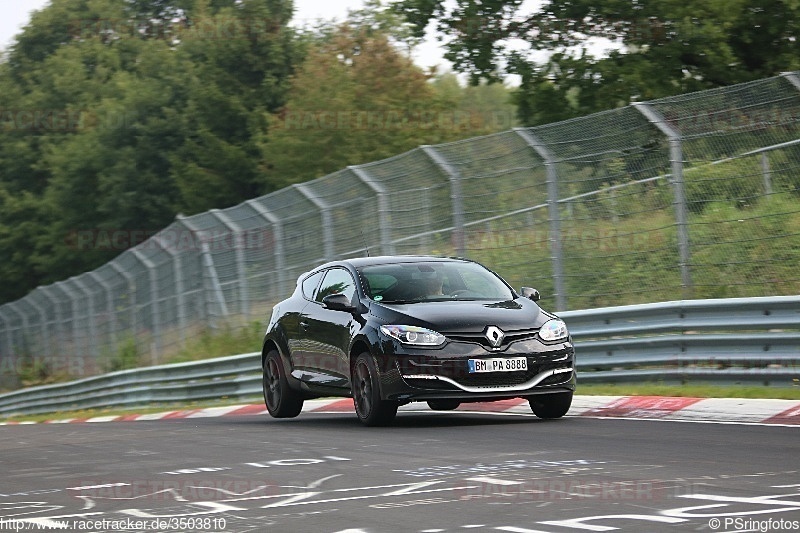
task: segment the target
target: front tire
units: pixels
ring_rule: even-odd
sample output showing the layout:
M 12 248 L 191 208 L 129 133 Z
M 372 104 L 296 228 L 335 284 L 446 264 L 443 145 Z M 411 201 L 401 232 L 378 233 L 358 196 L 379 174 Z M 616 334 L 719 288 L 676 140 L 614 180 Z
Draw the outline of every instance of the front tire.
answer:
M 536 416 L 543 419 L 555 419 L 563 417 L 569 410 L 573 397 L 573 392 L 567 392 L 537 395 L 528 398 L 531 409 Z
M 262 385 L 265 403 L 270 415 L 275 418 L 292 418 L 298 416 L 302 410 L 304 400 L 298 393 L 290 388 L 285 373 L 281 358 L 276 350 L 270 350 L 265 358 L 262 371 Z
M 399 404 L 395 402 L 381 399 L 378 378 L 378 373 L 371 354 L 365 352 L 358 356 L 352 368 L 351 382 L 354 405 L 357 416 L 362 423 L 367 426 L 381 426 L 390 424 L 394 420 Z

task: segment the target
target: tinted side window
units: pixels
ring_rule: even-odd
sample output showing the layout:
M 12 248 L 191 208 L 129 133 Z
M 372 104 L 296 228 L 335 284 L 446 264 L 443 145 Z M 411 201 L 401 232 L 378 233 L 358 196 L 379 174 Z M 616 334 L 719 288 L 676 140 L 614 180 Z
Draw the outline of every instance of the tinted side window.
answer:
M 302 291 L 304 296 L 309 299 L 314 300 L 314 292 L 317 287 L 322 276 L 325 272 L 319 272 L 305 279 L 302 283 Z
M 355 285 L 352 277 L 348 271 L 340 268 L 336 268 L 328 270 L 322 284 L 315 297 L 316 301 L 321 302 L 324 297 L 333 294 L 344 294 L 352 303 L 355 292 Z

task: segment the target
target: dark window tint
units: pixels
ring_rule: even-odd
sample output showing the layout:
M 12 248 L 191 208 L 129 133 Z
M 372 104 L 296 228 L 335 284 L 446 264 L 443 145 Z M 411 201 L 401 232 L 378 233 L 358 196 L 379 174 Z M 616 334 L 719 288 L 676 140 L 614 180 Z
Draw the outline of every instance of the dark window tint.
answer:
M 495 274 L 478 264 L 466 262 L 432 262 L 386 264 L 369 266 L 359 269 L 365 293 L 370 299 L 387 303 L 447 300 L 511 300 L 514 296 L 509 287 Z
M 316 301 L 321 302 L 324 297 L 333 294 L 344 294 L 352 303 L 355 292 L 355 286 L 352 278 L 348 271 L 340 268 L 336 268 L 328 270 L 322 284 L 315 297 Z

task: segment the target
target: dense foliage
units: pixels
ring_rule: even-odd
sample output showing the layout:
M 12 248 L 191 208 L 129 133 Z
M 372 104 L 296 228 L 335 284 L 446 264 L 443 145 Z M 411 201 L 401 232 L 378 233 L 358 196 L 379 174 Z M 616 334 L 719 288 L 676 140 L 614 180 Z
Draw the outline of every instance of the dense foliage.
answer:
M 446 37 L 447 56 L 457 71 L 468 74 L 473 81 L 502 79 L 514 73 L 522 80 L 517 95 L 520 120 L 526 125 L 537 125 L 625 105 L 633 99 L 647 100 L 772 76 L 800 68 L 800 4 L 795 0 L 667 0 L 655 1 L 621 0 L 545 0 L 538 11 L 530 12 L 530 3 L 519 0 L 397 0 L 394 5 L 413 24 L 417 35 L 422 35 L 429 23 L 435 20 L 439 34 Z
M 509 124 L 467 124 L 463 127 L 433 127 L 411 119 L 398 128 L 385 127 L 385 120 L 434 113 L 437 119 L 474 105 L 487 109 L 513 110 L 506 89 L 453 87 L 446 76 L 434 82 L 406 56 L 414 41 L 393 14 L 374 1 L 342 27 L 327 23 L 312 29 L 292 27 L 292 0 L 54 0 L 33 17 L 0 61 L 0 258 L 0 303 L 19 298 L 40 284 L 57 281 L 98 266 L 168 224 L 177 216 L 230 206 L 292 183 L 312 179 L 345 166 L 385 157 L 416 146 L 508 128 Z M 357 116 L 375 112 L 384 122 L 359 128 L 354 122 L 333 130 L 316 121 L 323 114 Z M 121 230 L 125 238 L 110 244 L 80 237 Z M 284 127 L 292 116 L 301 117 L 298 127 Z

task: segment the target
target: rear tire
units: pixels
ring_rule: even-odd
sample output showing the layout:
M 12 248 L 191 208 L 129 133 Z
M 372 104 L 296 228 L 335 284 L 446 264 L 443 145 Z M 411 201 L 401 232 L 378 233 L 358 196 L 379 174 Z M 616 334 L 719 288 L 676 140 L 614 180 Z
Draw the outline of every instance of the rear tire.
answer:
M 433 410 L 444 411 L 454 410 L 460 406 L 460 402 L 458 400 L 446 399 L 440 399 L 438 400 L 431 400 L 427 401 L 429 408 Z
M 270 415 L 276 418 L 292 418 L 298 416 L 302 410 L 304 400 L 301 395 L 289 387 L 281 357 L 276 350 L 270 350 L 265 358 L 262 373 L 262 385 L 265 403 Z
M 382 426 L 390 424 L 395 418 L 399 404 L 394 401 L 381 400 L 377 369 L 370 353 L 364 352 L 357 357 L 351 371 L 351 382 L 354 406 L 359 419 L 365 426 Z
M 543 419 L 555 419 L 563 417 L 569 410 L 572 402 L 573 392 L 567 392 L 536 395 L 528 398 L 531 409 L 536 416 Z

